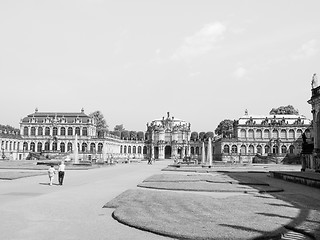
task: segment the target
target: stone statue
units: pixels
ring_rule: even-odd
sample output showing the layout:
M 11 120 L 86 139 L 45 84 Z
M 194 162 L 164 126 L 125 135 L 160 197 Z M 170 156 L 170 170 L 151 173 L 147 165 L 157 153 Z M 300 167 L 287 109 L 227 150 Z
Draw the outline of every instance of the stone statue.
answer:
M 311 84 L 312 88 L 313 89 L 317 87 L 318 87 L 318 82 L 317 75 L 315 72 L 313 75 Z

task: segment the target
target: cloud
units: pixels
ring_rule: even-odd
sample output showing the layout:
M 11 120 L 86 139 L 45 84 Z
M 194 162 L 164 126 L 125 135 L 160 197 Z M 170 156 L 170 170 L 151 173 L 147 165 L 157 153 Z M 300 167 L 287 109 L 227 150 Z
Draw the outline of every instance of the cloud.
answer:
M 294 55 L 292 55 L 292 59 L 297 60 L 314 56 L 315 55 L 319 52 L 319 49 L 317 47 L 317 41 L 314 39 L 311 40 L 305 43 L 298 49 Z
M 223 38 L 226 28 L 220 21 L 215 23 L 207 24 L 201 29 L 193 35 L 185 38 L 185 39 L 181 46 L 174 53 L 171 58 L 173 60 L 178 60 L 182 59 L 195 57 L 199 55 L 205 54 L 210 51 L 217 47 L 216 43 Z
M 238 67 L 234 72 L 233 74 L 235 78 L 236 77 L 238 79 L 240 79 L 244 77 L 247 73 L 247 70 L 243 67 Z

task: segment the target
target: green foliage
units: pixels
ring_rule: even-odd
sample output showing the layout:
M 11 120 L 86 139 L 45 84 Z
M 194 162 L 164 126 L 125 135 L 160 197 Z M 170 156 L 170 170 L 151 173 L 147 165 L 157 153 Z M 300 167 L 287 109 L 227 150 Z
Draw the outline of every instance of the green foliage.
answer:
M 209 139 L 209 136 L 212 140 L 214 136 L 214 133 L 212 132 L 207 132 L 205 135 L 205 139 Z
M 224 135 L 222 136 L 228 135 L 233 133 L 233 121 L 228 119 L 224 119 L 226 120 L 221 121 L 215 130 L 215 134 L 218 135 Z
M 9 125 L 1 125 L 0 123 L 0 130 L 3 132 L 7 132 L 7 133 L 11 132 L 12 133 L 14 132 L 19 133 L 20 131 L 20 130 Z
M 144 132 L 140 131 L 138 132 L 137 133 L 137 139 L 140 141 L 144 140 Z
M 108 130 L 108 125 L 106 124 L 106 120 L 105 120 L 103 115 L 100 111 L 96 111 L 90 114 L 89 115 L 89 116 L 94 118 L 96 127 L 97 136 L 99 137 L 103 137 L 104 135 Z
M 190 141 L 197 141 L 198 139 L 198 132 L 192 132 L 191 135 L 190 139 L 192 140 Z
M 205 132 L 200 132 L 199 135 L 199 139 L 203 141 L 205 138 Z
M 136 140 L 137 138 L 137 132 L 135 131 L 130 131 L 129 134 L 130 136 L 130 140 Z
M 121 139 L 125 140 L 129 140 L 130 136 L 129 131 L 125 130 L 121 132 Z
M 124 126 L 122 125 L 124 124 L 119 124 L 121 125 L 117 125 L 114 127 L 114 131 L 120 131 L 121 132 L 125 130 Z
M 299 111 L 292 106 L 293 105 L 289 105 L 287 106 L 281 106 L 277 108 L 273 108 L 269 113 L 271 115 L 281 115 L 286 114 L 295 115 L 299 115 Z

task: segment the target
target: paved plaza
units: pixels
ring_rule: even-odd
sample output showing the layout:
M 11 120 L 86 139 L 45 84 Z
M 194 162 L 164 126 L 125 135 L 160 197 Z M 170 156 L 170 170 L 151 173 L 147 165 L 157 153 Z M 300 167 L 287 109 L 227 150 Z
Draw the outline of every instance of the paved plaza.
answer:
M 146 179 L 156 174 L 162 174 L 161 170 L 173 161 L 163 160 L 151 165 L 146 164 L 146 162 L 126 164 L 120 164 L 98 168 L 79 170 L 70 170 L 66 172 L 65 183 L 62 187 L 58 185 L 48 186 L 48 175 L 31 176 L 14 180 L 0 180 L 0 239 L 15 240 L 22 240 L 62 239 L 66 240 L 91 239 L 97 240 L 102 239 L 173 239 L 148 232 L 129 227 L 118 222 L 112 218 L 113 208 L 102 208 L 105 204 L 129 189 L 137 189 L 137 185 L 141 183 Z M 261 174 L 258 167 L 254 166 L 257 173 L 254 173 L 256 179 L 266 182 L 272 186 L 284 189 L 284 194 L 291 197 L 291 201 L 300 201 L 304 199 L 320 200 L 320 190 L 306 186 L 268 177 L 267 170 L 269 166 L 260 166 Z M 231 193 L 215 192 L 210 193 L 204 192 L 193 193 L 220 198 L 230 196 Z M 313 239 L 295 233 L 295 237 L 299 239 Z M 290 166 L 290 170 L 299 170 L 298 166 L 294 167 Z M 312 207 L 317 208 L 320 204 L 315 202 Z M 276 166 L 272 165 L 270 169 L 274 170 Z M 245 168 L 241 168 L 241 172 L 245 172 Z M 5 168 L 0 171 L 10 171 Z M 301 223 L 305 219 L 298 219 Z M 165 174 L 171 174 L 167 170 Z M 233 166 L 231 170 L 236 171 Z M 314 219 L 319 223 L 319 219 Z M 210 236 L 213 240 L 215 236 Z

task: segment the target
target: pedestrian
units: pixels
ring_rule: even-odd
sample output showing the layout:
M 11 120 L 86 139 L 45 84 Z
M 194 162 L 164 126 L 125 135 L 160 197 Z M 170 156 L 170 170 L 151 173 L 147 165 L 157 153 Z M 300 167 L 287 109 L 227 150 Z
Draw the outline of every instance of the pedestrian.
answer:
M 58 175 L 59 185 L 63 185 L 63 183 L 65 172 L 65 166 L 64 161 L 61 161 L 61 162 L 58 169 Z
M 53 181 L 54 177 L 56 171 L 53 165 L 52 164 L 48 170 L 49 181 L 50 181 L 49 185 L 52 186 Z

